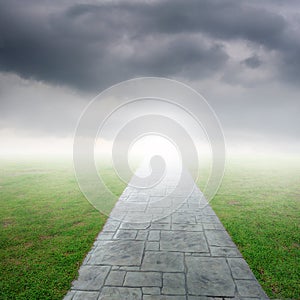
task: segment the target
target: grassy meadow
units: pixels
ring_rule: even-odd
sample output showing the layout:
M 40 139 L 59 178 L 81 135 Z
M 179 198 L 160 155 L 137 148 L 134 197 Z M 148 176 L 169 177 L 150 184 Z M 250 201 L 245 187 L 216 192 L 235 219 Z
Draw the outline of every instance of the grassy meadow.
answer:
M 270 298 L 283 299 L 300 299 L 300 177 L 300 157 L 250 157 L 246 158 L 229 158 L 222 184 L 217 194 L 211 203 L 213 208 L 242 253 L 260 283 Z
M 0 299 L 61 299 L 69 288 L 85 255 L 89 250 L 96 236 L 106 220 L 106 216 L 98 212 L 82 195 L 77 185 L 71 161 L 64 160 L 2 159 L 0 165 Z M 227 162 L 227 167 L 222 186 L 211 204 L 234 240 L 265 290 L 271 298 L 288 299 L 299 299 L 300 231 L 300 190 L 299 186 L 300 176 L 300 158 L 282 158 L 274 159 L 259 157 L 261 158 L 230 158 Z M 120 195 L 125 187 L 124 183 L 117 179 L 111 169 L 107 168 L 104 173 L 107 182 L 116 195 Z
M 4 160 L 0 162 L 0 281 L 0 299 L 61 299 L 69 288 L 72 280 L 76 277 L 78 269 L 86 253 L 91 247 L 96 236 L 106 220 L 106 216 L 98 212 L 81 194 L 74 175 L 72 163 L 66 160 L 50 160 L 44 161 L 31 159 L 15 161 Z M 113 175 L 109 169 L 106 176 L 109 183 L 113 186 L 116 193 L 122 194 L 124 187 Z

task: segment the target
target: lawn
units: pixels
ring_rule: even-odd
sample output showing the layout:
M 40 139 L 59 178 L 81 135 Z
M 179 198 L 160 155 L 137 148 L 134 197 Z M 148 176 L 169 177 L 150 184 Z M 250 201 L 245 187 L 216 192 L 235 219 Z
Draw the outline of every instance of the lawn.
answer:
M 0 299 L 61 299 L 69 288 L 72 280 L 76 277 L 78 268 L 106 219 L 106 217 L 93 208 L 81 193 L 77 185 L 71 162 L 55 160 L 42 161 L 38 160 L 1 160 L 0 168 Z M 299 276 L 300 238 L 299 234 L 300 198 L 300 160 L 295 158 L 274 159 L 262 158 L 229 159 L 223 183 L 217 195 L 211 203 L 216 212 L 238 246 L 260 282 L 270 297 L 299 299 Z M 108 168 L 104 172 L 107 182 L 114 190 L 115 194 L 120 195 L 125 185 L 116 178 L 112 170 Z
M 212 200 L 211 205 L 230 234 L 262 286 L 270 298 L 285 299 L 300 299 L 300 175 L 300 159 L 293 157 L 279 157 L 275 158 L 265 157 L 248 158 L 229 158 L 223 182 L 216 197 Z
M 1 161 L 0 166 L 0 290 L 0 299 L 61 299 L 69 288 L 71 281 L 77 276 L 77 270 L 81 263 L 85 254 L 91 247 L 95 238 L 107 218 L 92 207 L 80 192 L 73 171 L 72 162 L 51 160 L 45 162 L 37 160 L 17 161 Z M 108 170 L 106 176 L 109 183 L 114 186 L 115 192 L 121 194 L 124 187 L 120 182 L 116 182 L 112 172 Z

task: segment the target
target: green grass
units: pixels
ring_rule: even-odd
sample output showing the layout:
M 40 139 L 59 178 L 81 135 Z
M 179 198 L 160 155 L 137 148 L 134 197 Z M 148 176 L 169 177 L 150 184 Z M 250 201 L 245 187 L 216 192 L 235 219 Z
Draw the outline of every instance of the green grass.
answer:
M 106 219 L 104 215 L 98 212 L 84 197 L 78 188 L 71 163 L 63 161 L 3 161 L 0 165 L 0 299 L 61 299 L 69 288 L 72 280 L 77 276 L 77 270 Z M 299 180 L 300 176 L 300 159 L 283 158 L 275 160 L 261 158 L 229 159 L 223 183 L 217 195 L 211 203 L 216 212 L 238 246 L 260 282 L 270 297 L 282 299 L 286 298 L 299 299 L 299 276 L 300 238 L 299 234 L 300 198 Z M 125 185 L 117 179 L 111 169 L 107 168 L 103 172 L 106 182 L 116 195 L 121 195 Z
M 71 163 L 51 161 L 43 162 L 39 161 L 17 162 L 1 161 L 0 166 L 0 272 L 0 299 L 61 299 L 70 287 L 70 283 L 77 276 L 77 270 L 86 254 L 91 247 L 95 238 L 107 218 L 92 207 L 80 192 L 75 179 Z M 108 184 L 114 186 L 116 194 L 121 194 L 124 186 L 118 182 L 109 169 L 106 175 Z
M 300 299 L 300 175 L 300 158 L 275 158 L 258 157 L 260 158 L 229 159 L 222 185 L 217 195 L 211 202 L 213 208 L 230 234 L 250 266 L 252 270 L 264 289 L 271 298 L 283 299 L 285 298 Z

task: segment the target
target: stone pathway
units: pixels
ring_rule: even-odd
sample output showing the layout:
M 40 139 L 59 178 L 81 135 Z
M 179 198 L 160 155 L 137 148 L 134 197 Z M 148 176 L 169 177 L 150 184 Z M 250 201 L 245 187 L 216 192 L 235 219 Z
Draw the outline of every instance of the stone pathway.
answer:
M 138 189 L 128 186 L 120 198 L 80 269 L 78 279 L 73 282 L 72 287 L 64 299 L 80 300 L 99 299 L 115 300 L 120 299 L 166 300 L 259 299 L 268 299 L 264 292 L 235 245 L 215 214 L 189 176 L 185 176 L 185 185 L 181 187 L 179 192 L 175 190 L 175 181 L 171 178 L 167 178 L 154 188 L 144 189 Z M 192 182 L 194 191 L 187 197 L 186 193 Z M 165 196 L 173 192 L 171 197 Z

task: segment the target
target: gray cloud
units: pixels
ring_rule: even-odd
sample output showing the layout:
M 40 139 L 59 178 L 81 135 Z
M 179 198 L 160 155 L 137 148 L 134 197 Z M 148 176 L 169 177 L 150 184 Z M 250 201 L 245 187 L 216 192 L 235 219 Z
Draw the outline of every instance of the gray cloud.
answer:
M 296 32 L 285 16 L 272 8 L 272 4 L 262 6 L 233 1 L 178 1 L 129 2 L 125 1 L 93 4 L 78 4 L 67 1 L 60 2 L 40 1 L 31 0 L 25 3 L 13 0 L 0 2 L 0 70 L 17 73 L 26 78 L 33 78 L 57 84 L 66 84 L 80 89 L 97 90 L 125 79 L 137 76 L 166 76 L 170 77 L 183 76 L 188 79 L 200 78 L 223 72 L 226 68 L 229 55 L 223 46 L 233 40 L 245 40 L 252 44 L 251 48 L 263 47 L 278 54 L 278 61 L 274 62 L 278 67 L 278 75 L 283 79 L 299 82 L 300 43 L 295 39 Z M 248 59 L 248 66 L 252 63 Z
M 294 1 L 287 1 L 284 6 L 278 1 L 257 1 L 246 2 L 229 0 L 181 1 L 177 0 L 151 1 L 94 1 L 90 0 L 74 1 L 27 0 L 25 6 L 22 0 L 0 1 L 0 128 L 20 128 L 34 132 L 38 135 L 51 134 L 64 137 L 73 132 L 78 118 L 85 104 L 95 93 L 120 81 L 139 76 L 164 76 L 181 80 L 192 85 L 208 99 L 220 118 L 227 136 L 238 136 L 242 139 L 254 133 L 273 140 L 287 138 L 297 140 L 299 136 L 300 41 L 298 37 L 300 29 L 299 15 L 300 5 Z M 27 79 L 22 81 L 18 76 Z
M 257 55 L 254 55 L 242 61 L 242 63 L 243 63 L 249 67 L 254 69 L 259 67 L 261 65 L 261 61 Z

